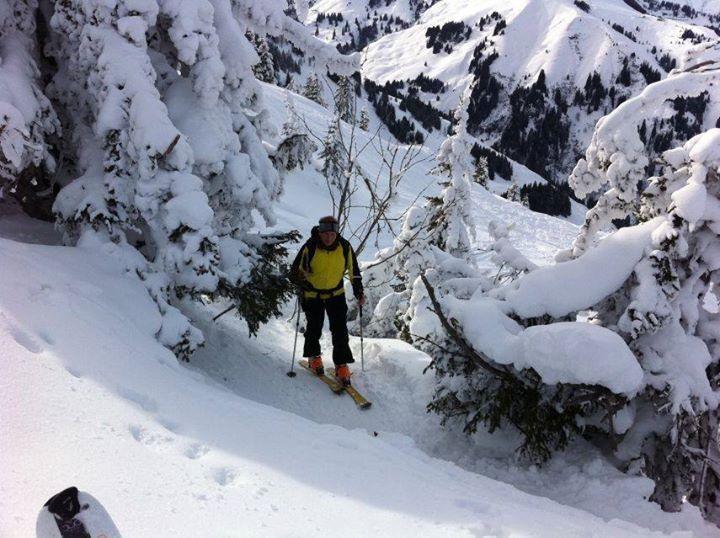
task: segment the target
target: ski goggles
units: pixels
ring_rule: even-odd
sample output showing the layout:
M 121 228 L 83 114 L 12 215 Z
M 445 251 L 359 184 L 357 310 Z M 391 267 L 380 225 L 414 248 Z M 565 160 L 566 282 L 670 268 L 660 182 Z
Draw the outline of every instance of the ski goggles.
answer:
M 324 223 L 319 223 L 318 226 L 318 230 L 320 233 L 325 232 L 333 232 L 338 233 L 339 231 L 339 226 L 337 222 L 326 222 Z

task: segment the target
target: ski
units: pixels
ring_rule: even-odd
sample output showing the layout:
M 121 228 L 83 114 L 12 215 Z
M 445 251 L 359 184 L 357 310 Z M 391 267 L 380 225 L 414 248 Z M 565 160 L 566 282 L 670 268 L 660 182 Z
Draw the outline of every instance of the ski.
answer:
M 369 408 L 372 404 L 352 386 L 347 386 L 349 387 L 344 387 L 345 392 L 347 392 L 352 398 L 358 407 L 363 410 Z
M 360 409 L 367 409 L 373 404 L 369 401 L 361 394 L 352 385 L 344 386 L 336 381 L 340 385 L 341 385 L 344 391 L 350 395 L 356 404 Z M 334 368 L 327 368 L 328 374 L 334 377 L 335 373 Z
M 318 378 L 322 381 L 336 394 L 341 394 L 345 389 L 342 384 L 331 378 L 326 375 L 317 375 L 309 366 L 308 361 L 303 359 L 298 362 L 300 365 L 314 376 Z

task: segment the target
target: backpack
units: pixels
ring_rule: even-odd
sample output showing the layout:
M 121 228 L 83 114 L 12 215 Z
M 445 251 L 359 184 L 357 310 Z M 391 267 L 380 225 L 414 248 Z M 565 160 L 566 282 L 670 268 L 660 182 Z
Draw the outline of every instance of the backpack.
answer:
M 306 258 L 306 264 L 304 268 L 308 273 L 310 269 L 310 264 L 315 253 L 319 242 L 320 242 L 319 231 L 319 226 L 314 226 L 311 230 L 310 238 L 302 248 L 307 248 L 308 252 Z M 337 240 L 342 248 L 346 267 L 348 259 L 350 246 L 348 241 L 338 234 Z

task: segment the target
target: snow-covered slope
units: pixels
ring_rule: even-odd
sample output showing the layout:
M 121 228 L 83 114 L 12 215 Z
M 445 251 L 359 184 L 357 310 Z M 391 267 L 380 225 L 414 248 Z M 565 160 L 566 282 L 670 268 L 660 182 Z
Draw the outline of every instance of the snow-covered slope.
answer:
M 72 483 L 92 493 L 104 504 L 125 536 L 316 536 L 333 534 L 341 520 L 344 535 L 365 536 L 369 533 L 402 536 L 473 536 L 487 534 L 549 536 L 642 536 L 648 532 L 630 522 L 604 520 L 463 470 L 427 456 L 400 437 L 376 437 L 370 432 L 319 424 L 240 397 L 182 366 L 152 336 L 161 321 L 141 282 L 123 275 L 112 257 L 89 246 L 73 248 L 23 244 L 1 238 L 0 299 L 0 342 L 3 352 L 0 376 L 0 436 L 2 440 L 0 536 L 32 536 L 36 512 L 50 494 Z M 289 379 L 278 370 L 272 379 L 275 385 L 310 383 L 311 379 Z M 327 394 L 318 392 L 317 405 L 333 405 Z
M 669 2 L 666 0 L 639 0 L 644 9 L 653 14 L 685 21 L 709 27 L 720 33 L 719 22 L 720 24 L 720 2 L 717 0 L 683 0 L 679 2 Z
M 449 108 L 457 105 L 459 97 L 469 81 L 468 67 L 475 47 L 481 39 L 487 37 L 496 44 L 499 57 L 493 65 L 493 71 L 517 84 L 535 80 L 541 70 L 545 71 L 548 83 L 553 85 L 569 82 L 576 87 L 582 87 L 589 75 L 598 72 L 605 84 L 612 83 L 620 70 L 623 58 L 634 53 L 638 62 L 646 61 L 658 68 L 656 58 L 666 51 L 677 57 L 691 45 L 680 38 L 688 25 L 640 14 L 621 0 L 602 0 L 592 3 L 590 11 L 586 12 L 571 2 L 563 0 L 528 0 L 519 2 L 456 0 L 442 0 L 424 13 L 412 28 L 385 37 L 367 47 L 362 73 L 373 80 L 383 83 L 389 80 L 413 79 L 420 73 L 443 80 L 452 89 L 440 103 Z M 426 45 L 426 32 L 429 27 L 461 21 L 473 29 L 470 38 L 454 47 L 451 54 L 435 54 Z M 493 36 L 495 23 L 481 32 L 476 26 L 479 20 L 494 12 L 499 13 L 508 25 L 503 34 Z M 707 28 L 695 28 L 697 32 L 709 39 L 717 37 Z M 634 36 L 634 40 L 611 27 L 617 23 Z M 654 46 L 663 52 L 653 54 L 649 49 Z
M 401 15 L 409 10 L 405 2 L 369 3 L 358 0 L 325 0 L 312 7 L 306 22 L 315 25 L 323 13 L 342 12 L 345 21 L 335 28 L 335 40 L 343 44 L 343 24 L 349 23 L 350 29 L 372 23 L 380 29 L 376 38 L 363 51 L 362 76 L 378 84 L 406 84 L 387 91 L 392 96 L 411 94 L 410 85 L 420 74 L 438 85 L 414 83 L 413 93 L 428 105 L 447 113 L 455 108 L 468 85 L 476 85 L 470 100 L 469 128 L 489 144 L 547 178 L 563 181 L 587 146 L 595 122 L 626 99 L 640 92 L 648 83 L 661 78 L 696 44 L 716 41 L 719 36 L 711 29 L 638 11 L 622 0 L 600 0 L 590 3 L 565 0 L 525 0 L 516 2 L 459 0 L 441 0 L 399 29 L 388 26 L 395 8 Z M 536 96 L 517 93 L 518 87 L 530 87 L 543 73 L 544 81 Z

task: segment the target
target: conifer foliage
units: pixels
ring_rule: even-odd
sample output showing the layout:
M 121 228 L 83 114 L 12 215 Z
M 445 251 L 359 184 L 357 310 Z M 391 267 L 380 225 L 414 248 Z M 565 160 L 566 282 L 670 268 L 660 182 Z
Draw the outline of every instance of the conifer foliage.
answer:
M 57 165 L 52 153 L 52 138 L 61 135 L 60 125 L 55 111 L 50 101 L 44 94 L 41 85 L 39 64 L 41 60 L 39 47 L 33 38 L 36 31 L 36 1 L 10 0 L 0 4 L 0 103 L 0 200 L 9 196 L 19 199 L 25 210 L 37 217 L 48 218 L 50 214 L 51 197 L 41 191 L 51 191 L 50 177 Z
M 145 282 L 164 317 L 157 337 L 184 359 L 203 341 L 200 332 L 175 308 L 181 298 L 233 298 L 252 331 L 272 314 L 289 291 L 280 275 L 287 234 L 264 236 L 249 230 L 258 228 L 257 214 L 269 225 L 274 225 L 273 202 L 280 190 L 279 175 L 261 141 L 260 135 L 268 128 L 258 78 L 273 82 L 272 59 L 265 38 L 258 38 L 258 55 L 246 36 L 282 35 L 312 52 L 318 66 L 344 72 L 354 63 L 312 37 L 310 31 L 282 11 L 288 6 L 282 1 L 254 2 L 239 0 L 73 0 L 53 3 L 39 14 L 36 2 L 14 1 L 0 4 L 0 73 L 24 84 L 24 101 L 0 88 L 0 189 L 28 199 L 28 185 L 39 185 L 49 198 L 55 218 L 69 244 L 102 244 Z M 48 179 L 55 168 L 54 154 L 62 155 L 62 172 Z M 22 74 L 2 72 L 11 65 L 23 65 Z
M 707 518 L 719 523 L 718 410 L 720 403 L 720 339 L 717 288 L 720 277 L 720 129 L 712 129 L 663 154 L 663 174 L 648 179 L 639 203 L 640 223 L 620 230 L 598 243 L 588 244 L 574 259 L 537 269 L 510 245 L 504 227 L 490 226 L 493 257 L 500 269 L 484 278 L 456 273 L 450 284 L 430 270 L 422 279 L 436 320 L 429 320 L 418 302 L 408 330 L 431 355 L 440 382 L 430 408 L 471 434 L 481 421 L 489 430 L 511 426 L 521 434 L 520 453 L 541 462 L 565 446 L 573 436 L 586 434 L 616 446 L 616 455 L 626 468 L 638 470 L 656 481 L 652 499 L 671 511 L 680 510 L 685 499 L 699 506 Z
M 325 103 L 323 97 L 322 87 L 318 78 L 316 75 L 313 74 L 308 77 L 305 86 L 303 90 L 303 95 L 307 98 L 321 105 L 321 106 L 325 106 Z
M 470 262 L 471 240 L 474 234 L 474 224 L 470 213 L 471 203 L 471 183 L 475 167 L 470 151 L 474 141 L 466 132 L 467 114 L 464 105 L 456 110 L 454 133 L 444 141 L 436 158 L 437 165 L 435 171 L 440 177 L 441 192 L 436 196 L 428 197 L 422 206 L 412 206 L 405 214 L 401 231 L 394 241 L 393 246 L 379 252 L 373 269 L 365 273 L 371 301 L 377 303 L 373 316 L 372 334 L 379 336 L 398 336 L 410 342 L 416 342 L 409 330 L 416 309 L 425 296 L 422 288 L 418 286 L 420 274 L 435 267 L 436 278 L 443 279 L 459 273 L 466 276 L 475 273 Z M 443 262 L 448 262 L 446 271 L 439 268 Z

